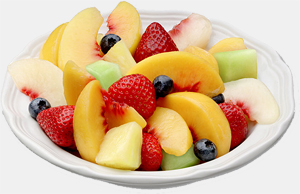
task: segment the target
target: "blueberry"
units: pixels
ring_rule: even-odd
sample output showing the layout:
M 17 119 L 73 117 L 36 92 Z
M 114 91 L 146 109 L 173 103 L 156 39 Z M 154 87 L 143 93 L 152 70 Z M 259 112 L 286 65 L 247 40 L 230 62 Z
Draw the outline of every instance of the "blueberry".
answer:
M 220 94 L 212 98 L 217 104 L 220 104 L 225 102 L 225 99 L 223 94 Z
M 217 151 L 216 147 L 214 143 L 207 139 L 201 139 L 197 141 L 194 146 L 194 153 L 198 159 L 199 158 L 202 161 L 206 162 L 211 160 L 215 159 L 217 155 Z
M 36 120 L 37 115 L 42 111 L 51 107 L 50 103 L 45 99 L 43 98 L 36 98 L 30 102 L 29 107 L 29 112 L 32 118 L 34 118 Z
M 174 85 L 173 80 L 169 77 L 165 75 L 161 75 L 159 76 L 158 76 L 154 79 L 153 84 L 155 89 L 156 97 L 164 97 L 168 94 L 172 92 Z
M 100 43 L 101 51 L 105 54 L 109 51 L 111 47 L 113 47 L 116 43 L 120 41 L 121 39 L 118 35 L 112 34 L 108 34 L 106 35 L 102 38 Z

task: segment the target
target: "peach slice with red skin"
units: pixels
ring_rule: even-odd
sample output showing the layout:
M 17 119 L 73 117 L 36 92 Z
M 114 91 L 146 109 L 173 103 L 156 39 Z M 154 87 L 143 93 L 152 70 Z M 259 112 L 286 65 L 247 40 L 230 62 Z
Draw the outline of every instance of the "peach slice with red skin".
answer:
M 204 49 L 208 43 L 212 32 L 212 27 L 210 21 L 205 17 L 201 15 L 193 13 L 183 20 L 177 25 L 172 28 L 169 32 L 170 35 L 180 52 L 181 51 L 182 51 L 189 46 L 197 46 Z
M 200 93 L 190 92 L 179 92 L 170 94 L 163 98 L 159 98 L 157 101 L 157 106 L 171 109 L 177 112 L 184 119 L 188 126 L 191 131 L 193 138 L 194 142 L 204 138 L 208 139 L 216 145 L 217 149 L 217 158 L 229 152 L 231 143 L 231 132 L 230 127 L 228 121 L 223 112 L 218 105 L 212 99 L 207 96 Z
M 75 139 L 76 146 L 82 158 L 88 161 L 95 163 L 95 160 L 100 148 L 100 146 L 108 129 L 108 126 L 104 114 L 105 108 L 106 106 L 102 96 L 100 82 L 94 79 L 85 86 L 77 100 L 75 107 L 73 119 L 74 141 Z
M 172 51 L 174 52 L 169 52 L 157 54 L 147 58 L 141 61 L 131 68 L 126 74 L 142 74 L 146 76 L 149 80 L 153 81 L 157 76 L 162 75 L 167 75 L 173 80 L 174 84 L 174 88 L 173 92 L 188 91 L 197 92 L 202 93 L 211 97 L 218 95 L 224 91 L 224 84 L 218 72 L 205 60 L 193 54 L 187 52 L 181 51 Z
M 23 59 L 16 61 L 12 63 L 8 66 L 8 71 L 12 78 L 15 84 L 20 91 L 30 97 L 30 101 L 31 100 L 37 97 L 41 97 L 47 99 L 50 103 L 52 107 L 63 105 L 66 105 L 66 101 L 64 95 L 64 91 L 62 82 L 63 74 L 61 70 L 56 66 L 49 61 L 36 58 L 29 58 L 27 59 Z
M 151 117 L 147 119 L 147 127 L 143 130 L 149 133 L 156 137 L 162 148 L 166 153 L 171 154 L 176 156 L 180 156 L 186 153 L 193 143 L 193 139 L 190 131 L 185 121 L 176 111 L 166 108 L 161 107 L 157 107 L 155 111 Z
M 107 21 L 107 26 L 110 30 L 106 33 L 109 34 L 115 34 L 121 37 L 121 38 L 125 43 L 127 47 L 132 55 L 134 54 L 142 35 L 142 26 L 140 16 L 137 10 L 130 4 L 128 2 L 122 1 L 116 7 L 111 13 L 108 18 Z
M 103 22 L 103 18 L 100 13 L 96 8 L 92 7 L 93 8 L 87 8 L 80 12 L 70 21 L 66 27 L 62 36 L 59 48 L 58 64 L 59 68 L 63 70 L 67 62 L 70 60 L 74 61 L 79 67 L 85 68 L 85 66 L 101 59 L 100 52 L 100 47 L 97 42 L 97 37 L 99 29 Z

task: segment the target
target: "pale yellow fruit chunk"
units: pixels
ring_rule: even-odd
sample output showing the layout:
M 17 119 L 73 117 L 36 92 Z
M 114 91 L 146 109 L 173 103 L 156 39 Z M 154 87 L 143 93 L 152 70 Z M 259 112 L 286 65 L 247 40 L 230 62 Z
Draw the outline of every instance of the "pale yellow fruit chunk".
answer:
M 140 166 L 141 162 L 141 149 L 143 140 L 142 139 L 142 127 L 135 122 L 130 122 L 114 128 L 110 129 L 105 136 L 103 141 L 100 147 L 100 150 L 96 158 L 96 162 L 97 164 L 113 168 L 121 169 L 126 170 L 136 170 Z

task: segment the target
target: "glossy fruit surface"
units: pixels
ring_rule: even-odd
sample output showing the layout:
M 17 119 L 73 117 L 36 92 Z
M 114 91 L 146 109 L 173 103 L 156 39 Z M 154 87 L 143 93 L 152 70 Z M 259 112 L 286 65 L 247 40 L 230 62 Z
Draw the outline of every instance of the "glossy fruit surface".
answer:
M 121 103 L 125 103 L 134 108 L 139 114 L 145 118 L 147 118 L 151 116 L 155 110 L 156 106 L 156 100 L 154 87 L 151 81 L 146 77 L 140 74 L 134 74 L 132 75 L 128 75 L 123 77 L 109 87 L 108 92 L 111 98 L 116 101 Z
M 224 113 L 230 125 L 232 137 L 231 142 L 231 149 L 235 148 L 237 146 L 243 142 L 246 138 L 248 131 L 248 124 L 246 118 L 242 109 L 232 103 L 222 103 L 218 105 L 220 106 L 220 107 Z
M 171 93 L 174 87 L 174 85 L 173 80 L 169 77 L 165 75 L 160 75 L 153 80 L 153 84 L 155 89 L 156 97 L 164 97 L 168 94 Z
M 162 154 L 162 150 L 160 145 L 156 138 L 151 134 L 149 133 L 143 133 L 143 142 L 141 152 L 141 165 L 139 168 L 140 170 L 145 171 L 155 171 L 159 169 L 160 167 L 163 155 Z
M 29 105 L 29 112 L 32 118 L 36 119 L 37 115 L 42 111 L 51 107 L 50 103 L 45 99 L 43 98 L 36 98 L 32 100 Z
M 74 148 L 76 147 L 73 135 L 73 122 L 74 108 L 76 107 L 67 105 L 66 106 L 62 106 L 54 107 L 47 109 L 39 113 L 36 120 L 42 129 L 46 134 L 53 142 L 59 146 L 64 147 Z
M 217 155 L 217 149 L 214 143 L 207 139 L 201 139 L 197 141 L 194 146 L 194 152 L 197 158 L 198 157 L 201 161 L 206 162 L 215 159 Z
M 146 29 L 140 41 L 135 53 L 134 57 L 136 61 L 137 62 L 138 62 L 150 56 L 160 53 L 172 51 L 178 51 L 178 49 L 170 36 L 160 24 L 156 22 L 152 22 Z
M 122 39 L 117 35 L 113 34 L 108 34 L 106 35 L 102 38 L 100 43 L 101 51 L 105 54 L 119 41 Z

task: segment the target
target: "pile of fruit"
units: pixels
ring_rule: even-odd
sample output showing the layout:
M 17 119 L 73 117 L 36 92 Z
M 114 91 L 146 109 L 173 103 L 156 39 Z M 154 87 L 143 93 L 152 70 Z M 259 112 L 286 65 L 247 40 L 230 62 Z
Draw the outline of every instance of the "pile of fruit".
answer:
M 8 70 L 19 90 L 30 97 L 29 113 L 38 123 L 41 129 L 57 145 L 67 150 L 76 150 L 82 159 L 101 165 L 117 169 L 149 171 L 178 169 L 201 164 L 222 156 L 237 147 L 247 138 L 249 121 L 261 124 L 270 124 L 276 121 L 280 115 L 277 103 L 269 90 L 257 77 L 257 62 L 256 51 L 246 47 L 242 37 L 231 37 L 221 40 L 212 47 L 206 50 L 213 29 L 209 20 L 204 16 L 193 13 L 168 31 L 159 22 L 153 22 L 142 31 L 142 23 L 138 11 L 128 2 L 120 2 L 107 18 L 108 33 L 98 33 L 104 19 L 96 8 L 87 8 L 80 12 L 70 21 L 59 26 L 51 33 L 41 49 L 39 58 L 22 59 L 14 62 L 8 66 Z

